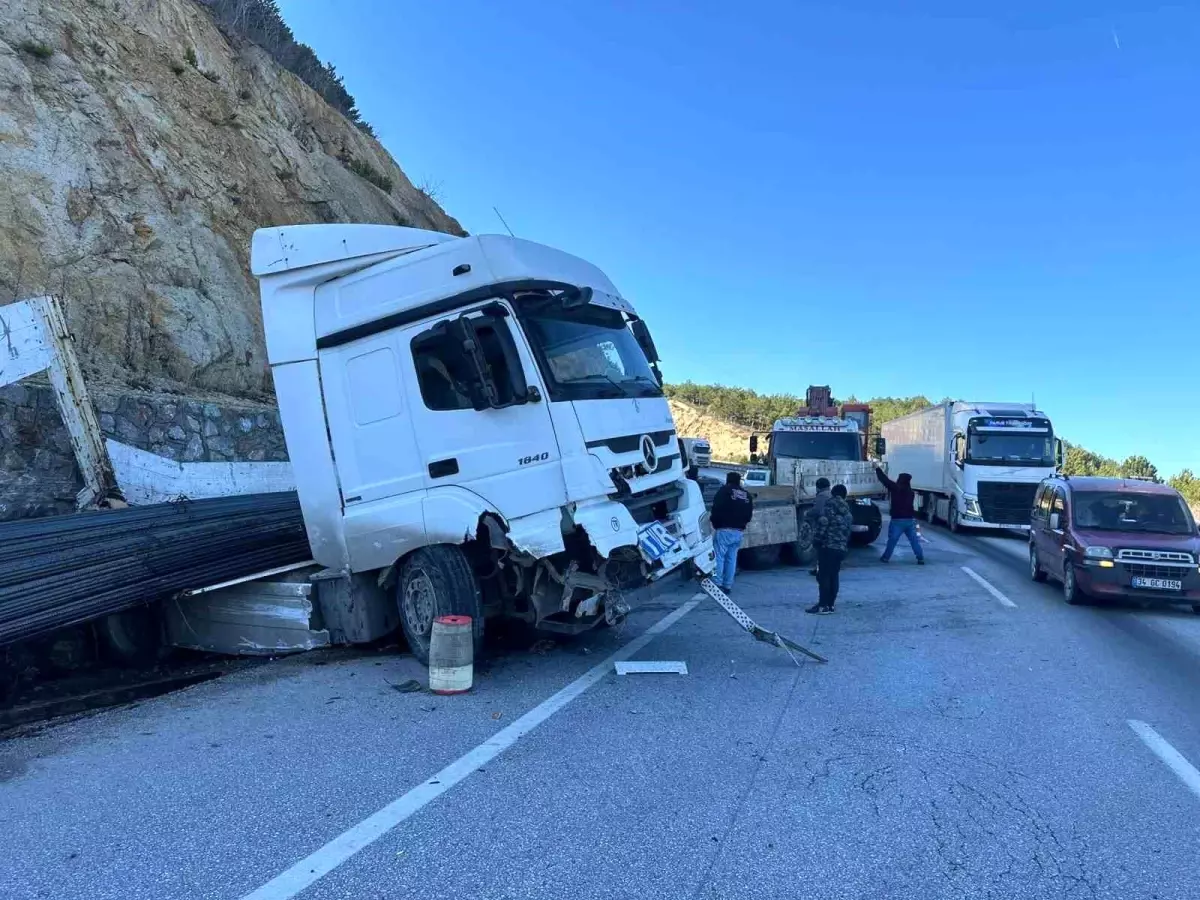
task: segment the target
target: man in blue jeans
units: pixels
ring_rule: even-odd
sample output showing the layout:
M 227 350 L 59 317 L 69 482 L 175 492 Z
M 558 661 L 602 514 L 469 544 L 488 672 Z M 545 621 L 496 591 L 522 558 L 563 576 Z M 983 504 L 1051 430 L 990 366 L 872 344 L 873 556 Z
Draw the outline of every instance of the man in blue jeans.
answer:
M 888 491 L 890 496 L 890 516 L 887 543 L 880 561 L 888 563 L 901 536 L 907 537 L 919 565 L 924 565 L 924 556 L 916 526 L 914 504 L 915 496 L 911 486 L 911 475 L 907 473 L 900 473 L 895 481 L 890 480 L 882 469 L 877 467 L 876 476 Z
M 732 590 L 738 550 L 741 544 L 745 527 L 751 520 L 753 513 L 753 501 L 751 496 L 741 485 L 741 477 L 739 472 L 728 472 L 725 484 L 718 491 L 711 507 L 711 523 L 715 531 L 714 536 L 715 569 L 713 579 L 727 594 Z

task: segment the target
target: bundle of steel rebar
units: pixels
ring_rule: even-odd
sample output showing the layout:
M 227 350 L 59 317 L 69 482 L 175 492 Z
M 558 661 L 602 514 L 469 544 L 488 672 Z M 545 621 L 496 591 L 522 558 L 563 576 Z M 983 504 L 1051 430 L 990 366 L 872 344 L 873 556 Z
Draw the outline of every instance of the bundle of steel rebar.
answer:
M 310 551 L 296 494 L 289 492 L 173 502 L 118 510 L 98 511 L 0 524 L 0 645 L 161 599 L 186 589 L 199 587 L 310 559 Z

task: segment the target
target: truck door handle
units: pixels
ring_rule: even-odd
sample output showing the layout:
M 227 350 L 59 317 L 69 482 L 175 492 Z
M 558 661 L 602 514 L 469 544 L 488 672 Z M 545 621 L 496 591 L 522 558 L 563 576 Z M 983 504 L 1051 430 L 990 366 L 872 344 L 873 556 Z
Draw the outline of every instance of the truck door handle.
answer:
M 429 474 L 431 478 L 439 478 L 448 476 L 458 474 L 459 470 L 459 466 L 456 458 L 450 458 L 433 462 L 428 465 Z

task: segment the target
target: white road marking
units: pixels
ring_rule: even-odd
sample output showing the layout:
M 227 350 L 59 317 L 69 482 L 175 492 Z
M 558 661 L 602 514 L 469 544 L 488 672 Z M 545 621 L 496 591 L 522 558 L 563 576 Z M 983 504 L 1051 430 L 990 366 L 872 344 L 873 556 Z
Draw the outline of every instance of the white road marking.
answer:
M 494 759 L 543 722 L 562 709 L 611 672 L 615 663 L 629 658 L 699 605 L 699 600 L 691 599 L 650 627 L 645 632 L 485 741 L 450 764 L 424 782 L 349 829 L 248 895 L 241 900 L 286 900 L 295 896 L 476 771 Z
M 961 570 L 978 583 L 1000 602 L 1004 606 L 1010 608 L 1016 608 L 1017 605 L 1001 592 L 969 567 L 965 566 L 960 566 Z
M 1195 767 L 1152 727 L 1145 722 L 1130 719 L 1126 722 L 1134 732 L 1151 751 L 1174 772 L 1195 795 L 1200 797 L 1200 771 Z

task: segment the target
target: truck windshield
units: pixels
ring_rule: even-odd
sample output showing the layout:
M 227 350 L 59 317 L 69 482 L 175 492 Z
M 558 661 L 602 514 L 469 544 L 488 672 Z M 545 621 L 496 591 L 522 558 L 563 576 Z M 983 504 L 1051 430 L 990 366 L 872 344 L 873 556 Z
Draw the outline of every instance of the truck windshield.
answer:
M 521 304 L 521 320 L 547 380 L 552 400 L 576 400 L 627 397 L 662 397 L 662 390 L 646 357 L 619 311 L 593 305 L 565 309 L 554 303 L 534 301 Z
M 1075 491 L 1073 495 L 1073 516 L 1076 527 L 1092 530 L 1173 534 L 1193 534 L 1196 528 L 1188 509 L 1179 497 L 1167 494 L 1129 493 L 1097 491 Z
M 860 437 L 857 433 L 835 432 L 788 432 L 778 431 L 771 434 L 771 453 L 777 458 L 819 459 L 830 460 L 856 461 L 861 459 Z
M 969 433 L 967 463 L 992 465 L 1053 467 L 1055 463 L 1053 434 L 1049 433 L 1008 433 L 977 431 L 973 430 Z

